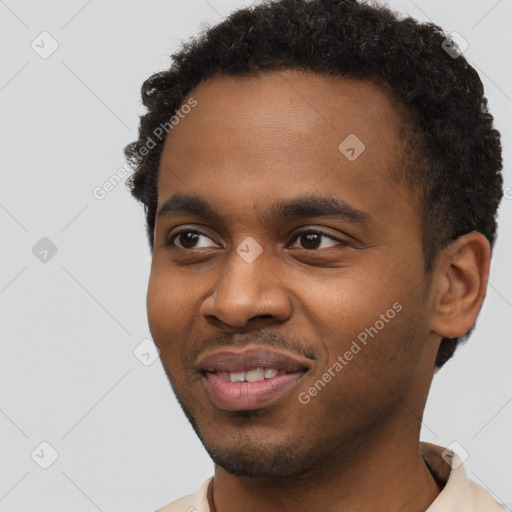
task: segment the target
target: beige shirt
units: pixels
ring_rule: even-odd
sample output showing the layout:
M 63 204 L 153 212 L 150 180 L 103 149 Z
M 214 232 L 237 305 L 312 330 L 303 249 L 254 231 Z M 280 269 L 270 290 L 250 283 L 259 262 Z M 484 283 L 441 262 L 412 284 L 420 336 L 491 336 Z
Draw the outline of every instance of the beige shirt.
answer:
M 497 503 L 488 491 L 467 478 L 462 462 L 457 454 L 449 451 L 442 456 L 444 449 L 438 446 L 421 442 L 421 452 L 436 480 L 443 483 L 445 487 L 425 512 L 502 512 L 506 509 Z M 213 478 L 209 478 L 204 482 L 196 493 L 184 497 L 160 509 L 155 512 L 210 512 L 207 495 L 209 485 Z M 451 464 L 445 462 L 451 456 Z

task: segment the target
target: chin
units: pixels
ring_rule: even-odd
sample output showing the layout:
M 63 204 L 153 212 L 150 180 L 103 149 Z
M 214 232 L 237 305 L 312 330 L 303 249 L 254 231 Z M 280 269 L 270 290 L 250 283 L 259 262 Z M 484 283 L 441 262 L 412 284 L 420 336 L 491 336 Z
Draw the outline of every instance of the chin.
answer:
M 247 437 L 233 436 L 228 443 L 216 442 L 212 440 L 200 438 L 203 445 L 215 464 L 219 466 L 229 473 L 238 477 L 271 478 L 288 477 L 308 470 L 310 466 L 314 464 L 312 454 L 304 450 L 300 443 L 296 438 L 289 442 L 276 439 L 272 445 L 267 442 L 264 446 L 258 439 Z

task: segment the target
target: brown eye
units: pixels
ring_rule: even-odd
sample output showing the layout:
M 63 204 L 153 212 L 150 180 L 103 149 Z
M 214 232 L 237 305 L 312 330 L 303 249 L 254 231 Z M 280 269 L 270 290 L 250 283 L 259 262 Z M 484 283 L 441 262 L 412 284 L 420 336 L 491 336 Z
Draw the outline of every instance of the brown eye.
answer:
M 316 250 L 331 247 L 338 245 L 347 246 L 347 243 L 323 232 L 314 230 L 306 230 L 297 234 L 294 239 L 300 244 L 299 248 L 310 250 Z M 327 242 L 322 241 L 327 239 Z
M 182 230 L 178 232 L 171 236 L 166 246 L 174 246 L 180 249 L 192 249 L 210 247 L 212 246 L 202 241 L 203 239 L 207 240 L 211 240 L 208 236 L 198 231 L 188 229 L 186 230 Z M 201 245 L 196 245 L 199 243 Z
M 299 237 L 302 247 L 308 249 L 316 249 L 320 246 L 321 242 L 322 235 L 317 233 L 302 233 Z
M 193 248 L 198 241 L 198 240 L 200 236 L 198 233 L 188 231 L 188 232 L 181 232 L 177 238 L 181 244 L 182 248 Z

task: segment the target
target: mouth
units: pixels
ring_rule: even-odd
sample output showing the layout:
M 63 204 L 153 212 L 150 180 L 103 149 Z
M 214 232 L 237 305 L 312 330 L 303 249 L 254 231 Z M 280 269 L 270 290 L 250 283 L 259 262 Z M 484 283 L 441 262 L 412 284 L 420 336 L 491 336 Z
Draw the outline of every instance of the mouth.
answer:
M 218 351 L 201 356 L 198 361 L 197 368 L 201 375 L 209 398 L 213 405 L 220 409 L 232 411 L 254 410 L 268 406 L 282 397 L 296 385 L 310 368 L 310 361 L 274 349 L 253 348 L 240 350 L 233 349 Z

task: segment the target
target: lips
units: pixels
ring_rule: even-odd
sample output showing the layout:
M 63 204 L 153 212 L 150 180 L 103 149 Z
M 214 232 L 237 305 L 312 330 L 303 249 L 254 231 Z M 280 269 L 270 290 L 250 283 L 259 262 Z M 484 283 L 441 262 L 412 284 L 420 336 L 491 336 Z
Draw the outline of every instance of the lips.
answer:
M 200 372 L 210 400 L 216 407 L 226 410 L 251 410 L 258 409 L 268 406 L 294 387 L 310 368 L 310 361 L 295 356 L 281 351 L 265 348 L 251 348 L 240 350 L 232 349 L 213 352 L 199 356 L 196 369 Z
M 215 352 L 201 356 L 198 361 L 197 366 L 200 370 L 213 373 L 218 371 L 223 372 L 246 372 L 258 367 L 267 368 L 274 368 L 288 372 L 293 372 L 305 370 L 309 369 L 309 362 L 298 359 L 295 357 L 273 349 L 257 348 L 237 350 L 234 349 L 224 350 Z

